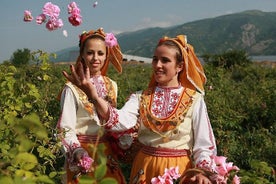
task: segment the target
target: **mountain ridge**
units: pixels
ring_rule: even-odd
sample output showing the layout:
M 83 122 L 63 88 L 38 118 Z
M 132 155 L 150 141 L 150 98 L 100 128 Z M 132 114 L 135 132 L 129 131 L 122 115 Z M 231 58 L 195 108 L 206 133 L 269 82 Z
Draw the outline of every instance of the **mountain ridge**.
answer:
M 250 55 L 276 55 L 276 12 L 265 12 L 258 10 L 249 10 L 238 13 L 223 15 L 217 17 L 204 19 L 164 28 L 156 27 L 147 28 L 131 32 L 126 32 L 116 35 L 117 39 L 124 54 L 135 55 L 143 57 L 151 57 L 157 42 L 161 37 L 166 36 L 173 37 L 180 34 L 187 34 L 188 42 L 194 46 L 195 51 L 198 55 L 207 54 L 215 54 L 224 52 L 228 50 L 245 50 Z M 72 61 L 78 54 L 78 47 L 71 47 L 57 52 L 57 60 L 62 61 Z

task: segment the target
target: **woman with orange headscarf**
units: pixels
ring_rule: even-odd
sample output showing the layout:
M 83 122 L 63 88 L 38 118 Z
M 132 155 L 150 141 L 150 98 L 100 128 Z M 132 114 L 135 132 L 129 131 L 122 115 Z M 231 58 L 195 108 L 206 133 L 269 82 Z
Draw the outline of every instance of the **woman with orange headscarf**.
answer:
M 97 112 L 93 103 L 89 101 L 86 94 L 79 88 L 71 82 L 67 82 L 60 96 L 61 102 L 61 115 L 57 126 L 60 131 L 60 135 L 63 149 L 66 155 L 66 174 L 64 183 L 71 184 L 78 182 L 78 177 L 82 174 L 90 175 L 94 176 L 93 166 L 104 164 L 107 168 L 105 178 L 108 177 L 115 179 L 118 183 L 122 184 L 126 183 L 123 175 L 121 171 L 115 154 L 112 153 L 111 147 L 106 134 L 102 125 L 103 123 Z M 117 71 L 121 73 L 122 71 L 122 54 L 116 39 L 112 33 L 105 33 L 102 28 L 97 30 L 92 30 L 88 32 L 83 32 L 80 36 L 79 42 L 80 52 L 75 66 L 80 66 L 79 64 L 90 71 L 90 75 L 88 77 L 89 83 L 94 86 L 99 97 L 103 98 L 105 103 L 115 108 L 117 99 L 117 86 L 116 82 L 106 76 L 109 63 L 111 62 Z M 104 160 L 99 158 L 95 152 L 99 153 L 100 151 L 98 145 L 103 143 L 105 147 L 102 157 L 106 158 L 106 164 Z M 102 161 L 101 163 L 97 163 L 98 160 Z
M 155 50 L 152 61 L 153 74 L 149 84 L 148 89 L 132 94 L 124 106 L 119 110 L 105 103 L 97 94 L 94 87 L 87 82 L 87 75 L 90 71 L 71 68 L 72 76 L 64 72 L 65 77 L 83 89 L 89 98 L 93 100 L 97 108 L 97 112 L 106 120 L 105 127 L 107 131 L 119 131 L 131 128 L 138 122 L 140 126 L 138 130 L 138 140 L 142 145 L 133 162 L 131 174 L 130 183 L 157 183 L 167 179 L 175 179 L 191 168 L 195 167 L 212 171 L 213 167 L 212 155 L 216 155 L 216 146 L 214 136 L 208 116 L 206 105 L 204 101 L 204 86 L 206 79 L 203 68 L 195 54 L 192 46 L 188 44 L 185 35 L 179 35 L 174 38 L 165 37 L 160 40 Z M 185 175 L 185 181 L 203 184 L 211 184 L 211 182 L 204 172 L 188 172 L 192 176 L 187 179 Z M 167 175 L 163 177 L 157 177 L 163 175 L 166 170 Z M 171 178 L 168 173 L 172 174 L 176 178 Z

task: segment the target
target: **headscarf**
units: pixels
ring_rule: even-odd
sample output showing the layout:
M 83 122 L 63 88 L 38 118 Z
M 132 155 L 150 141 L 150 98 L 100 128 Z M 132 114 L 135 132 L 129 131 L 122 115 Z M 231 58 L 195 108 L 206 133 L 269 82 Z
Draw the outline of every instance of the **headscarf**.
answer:
M 80 52 L 81 52 L 87 39 L 97 35 L 104 39 L 106 44 L 107 49 L 107 53 L 106 60 L 102 68 L 101 69 L 101 73 L 102 75 L 106 75 L 108 68 L 109 62 L 111 62 L 114 66 L 116 70 L 120 73 L 122 72 L 122 63 L 123 57 L 119 44 L 118 44 L 116 39 L 112 33 L 105 33 L 102 27 L 97 30 L 91 30 L 88 32 L 84 32 L 80 35 L 79 44 Z M 82 59 L 81 54 L 83 53 L 79 53 L 79 55 L 77 59 L 77 64 L 79 61 L 80 63 Z
M 175 38 L 173 38 L 165 37 L 161 38 L 158 44 L 158 46 L 162 43 L 169 40 L 172 41 L 177 44 L 181 52 L 182 60 L 184 62 L 182 71 L 179 74 L 178 79 L 182 86 L 190 88 L 194 88 L 198 90 L 200 93 L 204 94 L 204 85 L 206 82 L 206 77 L 204 73 L 203 67 L 200 62 L 195 53 L 194 54 L 194 50 L 193 46 L 187 43 L 187 39 L 186 35 L 179 35 Z M 153 87 L 157 85 L 157 84 L 152 74 L 151 80 L 149 84 L 149 87 Z

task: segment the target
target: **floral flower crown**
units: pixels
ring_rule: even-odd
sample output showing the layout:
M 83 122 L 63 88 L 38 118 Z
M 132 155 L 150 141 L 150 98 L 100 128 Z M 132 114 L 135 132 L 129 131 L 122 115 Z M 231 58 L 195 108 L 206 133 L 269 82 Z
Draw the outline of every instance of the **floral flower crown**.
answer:
M 90 36 L 94 36 L 96 35 L 102 37 L 105 41 L 106 46 L 110 48 L 111 48 L 118 45 L 117 39 L 116 38 L 113 33 L 105 33 L 103 30 L 103 28 L 101 28 L 97 30 L 96 31 L 92 30 L 88 32 L 84 31 L 83 32 L 79 37 L 80 37 L 79 42 L 79 47 L 81 47 L 87 38 L 92 37 Z

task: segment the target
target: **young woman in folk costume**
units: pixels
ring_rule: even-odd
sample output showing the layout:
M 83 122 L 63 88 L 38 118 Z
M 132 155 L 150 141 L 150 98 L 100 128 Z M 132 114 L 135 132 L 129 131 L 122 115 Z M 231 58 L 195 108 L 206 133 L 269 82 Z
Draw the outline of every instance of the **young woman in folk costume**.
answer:
M 178 167 L 181 174 L 185 173 L 189 168 L 195 167 L 210 170 L 213 168 L 213 160 L 209 157 L 216 154 L 216 146 L 213 131 L 208 117 L 206 105 L 204 101 L 204 86 L 206 79 L 203 68 L 195 54 L 192 46 L 188 44 L 185 35 L 179 35 L 174 38 L 165 37 L 160 40 L 155 50 L 152 61 L 153 74 L 149 84 L 148 89 L 132 94 L 124 106 L 119 110 L 105 103 L 104 100 L 97 95 L 95 88 L 88 82 L 89 74 L 89 70 L 76 69 L 72 66 L 71 68 L 72 76 L 63 71 L 65 77 L 72 82 L 78 85 L 86 93 L 88 97 L 94 101 L 97 108 L 97 112 L 106 120 L 105 127 L 107 131 L 120 131 L 128 129 L 132 127 L 138 122 L 140 123 L 138 134 L 138 140 L 143 145 L 133 161 L 130 183 L 151 183 L 152 178 L 157 177 L 164 174 L 165 168 Z M 211 182 L 202 172 L 195 172 L 194 176 L 189 177 L 191 182 L 202 184 L 211 184 Z
M 61 110 L 61 115 L 57 126 L 60 131 L 62 141 L 62 145 L 66 154 L 66 175 L 64 183 L 71 184 L 77 182 L 77 177 L 81 174 L 93 175 L 90 169 L 90 165 L 96 164 L 96 160 L 91 160 L 93 157 L 93 151 L 88 145 L 102 143 L 106 146 L 105 154 L 107 158 L 107 172 L 105 177 L 110 177 L 116 179 L 119 184 L 126 183 L 117 161 L 116 155 L 112 152 L 110 144 L 107 138 L 108 137 L 104 130 L 101 119 L 98 114 L 93 103 L 89 101 L 87 95 L 79 88 L 71 82 L 67 82 L 61 94 L 60 100 Z M 82 62 L 82 66 L 90 71 L 90 74 L 88 78 L 90 84 L 93 85 L 99 97 L 101 97 L 105 103 L 112 107 L 116 108 L 117 94 L 117 86 L 116 82 L 106 76 L 109 62 L 113 64 L 116 70 L 121 73 L 122 71 L 122 54 L 116 39 L 112 33 L 105 33 L 102 28 L 85 32 L 80 35 L 79 46 L 79 55 L 77 59 L 76 66 L 81 66 L 78 64 Z

